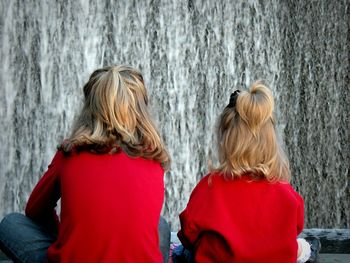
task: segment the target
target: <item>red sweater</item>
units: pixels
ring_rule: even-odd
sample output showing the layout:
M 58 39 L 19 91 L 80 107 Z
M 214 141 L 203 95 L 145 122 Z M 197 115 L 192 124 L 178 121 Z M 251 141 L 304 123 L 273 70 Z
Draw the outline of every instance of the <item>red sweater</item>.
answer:
M 260 263 L 295 263 L 297 256 L 297 235 L 303 230 L 304 207 L 302 197 L 287 183 L 270 183 L 265 180 L 253 181 L 247 176 L 233 180 L 225 180 L 221 175 L 213 175 L 211 183 L 207 181 L 209 176 L 204 177 L 194 189 L 186 208 L 180 215 L 181 229 L 177 234 L 183 245 L 194 253 L 195 261 L 199 263 L 205 262 Z
M 57 217 L 54 209 L 59 198 L 61 198 L 61 214 L 58 229 L 58 239 L 48 248 L 47 262 L 106 262 L 121 262 L 125 263 L 132 262 L 162 262 L 162 256 L 159 248 L 158 231 L 158 226 L 164 195 L 163 170 L 160 164 L 154 161 L 137 158 L 131 158 L 124 153 L 108 154 L 99 155 L 87 152 L 75 153 L 65 157 L 62 152 L 58 151 L 48 169 L 33 191 L 27 204 L 26 211 L 27 216 L 38 222 L 52 227 Z

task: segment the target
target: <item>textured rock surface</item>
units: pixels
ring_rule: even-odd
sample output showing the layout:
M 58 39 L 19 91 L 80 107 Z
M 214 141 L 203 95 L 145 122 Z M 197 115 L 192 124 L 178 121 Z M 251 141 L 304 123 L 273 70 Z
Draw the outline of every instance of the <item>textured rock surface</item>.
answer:
M 142 70 L 147 82 L 155 117 L 174 161 L 171 170 L 166 176 L 166 201 L 163 212 L 166 218 L 172 221 L 174 230 L 178 227 L 177 214 L 184 208 L 194 184 L 207 172 L 206 157 L 213 148 L 213 129 L 217 115 L 227 102 L 230 92 L 237 88 L 245 88 L 256 79 L 266 79 L 277 98 L 278 127 L 290 158 L 294 185 L 305 198 L 307 227 L 350 227 L 349 190 L 349 25 L 349 0 L 305 1 L 301 0 L 283 1 L 272 0 L 260 1 L 197 1 L 193 0 L 101 1 L 41 1 L 1 0 L 0 5 L 0 91 L 0 148 L 0 219 L 6 212 L 23 210 L 28 195 L 53 156 L 56 146 L 68 133 L 74 114 L 80 108 L 82 96 L 81 87 L 93 69 L 108 64 L 129 64 Z
M 317 237 L 320 241 L 322 245 L 321 248 L 321 253 L 333 253 L 346 254 L 350 254 L 350 229 L 305 229 L 300 237 Z

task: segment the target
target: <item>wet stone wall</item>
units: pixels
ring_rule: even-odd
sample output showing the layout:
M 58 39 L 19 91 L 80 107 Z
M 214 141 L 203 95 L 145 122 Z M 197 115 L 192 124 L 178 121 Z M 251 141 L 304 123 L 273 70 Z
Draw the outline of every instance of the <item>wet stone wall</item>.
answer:
M 171 170 L 165 175 L 166 197 L 162 213 L 172 224 L 173 231 L 178 228 L 177 214 L 185 207 L 191 190 L 199 179 L 206 174 L 208 153 L 215 152 L 213 134 L 216 118 L 228 101 L 229 95 L 233 90 L 247 88 L 254 80 L 263 79 L 269 84 L 276 98 L 277 127 L 290 159 L 294 186 L 304 196 L 306 211 L 306 226 L 323 228 L 350 227 L 349 151 L 349 23 L 349 0 L 305 1 L 301 0 L 283 1 L 274 0 L 200 1 L 196 0 L 96 1 L 81 0 L 41 1 L 0 0 L 0 88 L 1 92 L 0 101 L 0 217 L 11 211 L 22 211 L 31 190 L 46 169 L 59 142 L 69 134 L 72 121 L 82 102 L 82 86 L 94 69 L 108 64 L 127 64 L 140 69 L 145 77 L 154 117 L 172 157 Z

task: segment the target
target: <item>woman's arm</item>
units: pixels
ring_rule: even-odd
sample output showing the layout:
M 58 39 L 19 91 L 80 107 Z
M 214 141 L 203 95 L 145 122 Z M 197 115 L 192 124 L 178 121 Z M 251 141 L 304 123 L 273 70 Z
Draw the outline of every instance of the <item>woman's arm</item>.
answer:
M 60 170 L 62 165 L 62 161 L 64 157 L 62 152 L 58 151 L 53 159 L 51 163 L 48 167 L 48 169 L 35 187 L 30 196 L 26 206 L 25 213 L 28 217 L 47 228 L 51 233 L 57 233 L 59 220 L 55 208 L 56 206 L 61 194 L 60 191 Z

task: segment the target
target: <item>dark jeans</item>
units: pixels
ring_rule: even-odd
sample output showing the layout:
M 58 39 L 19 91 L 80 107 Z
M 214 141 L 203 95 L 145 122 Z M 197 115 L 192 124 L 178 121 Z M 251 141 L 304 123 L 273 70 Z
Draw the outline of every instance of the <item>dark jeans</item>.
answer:
M 22 262 L 31 263 L 44 263 L 46 259 L 46 253 L 48 248 L 56 239 L 55 235 L 48 233 L 45 228 L 44 228 L 22 214 L 17 213 L 13 213 L 4 217 L 0 224 L 0 248 L 15 262 L 24 263 Z M 159 231 L 160 247 L 163 257 L 164 262 L 167 262 L 170 244 L 170 228 L 165 219 L 161 216 L 158 228 Z
M 172 257 L 173 263 L 194 263 L 194 261 L 192 253 L 190 251 L 183 247 L 183 245 L 179 245 L 173 249 L 172 253 Z
M 45 262 L 47 249 L 56 239 L 56 237 L 47 232 L 44 228 L 22 214 L 17 213 L 13 213 L 4 217 L 0 225 L 0 248 L 15 262 L 26 262 L 30 263 L 39 262 Z

